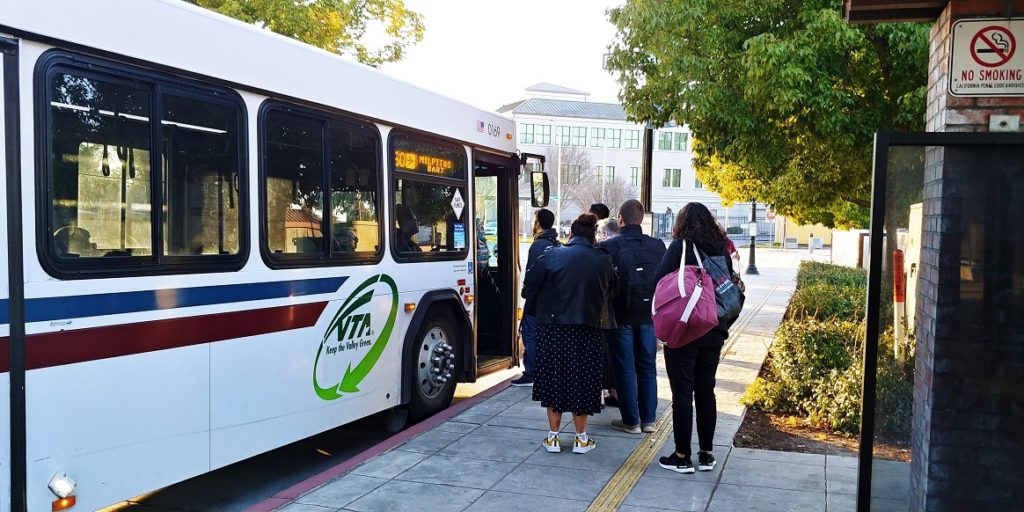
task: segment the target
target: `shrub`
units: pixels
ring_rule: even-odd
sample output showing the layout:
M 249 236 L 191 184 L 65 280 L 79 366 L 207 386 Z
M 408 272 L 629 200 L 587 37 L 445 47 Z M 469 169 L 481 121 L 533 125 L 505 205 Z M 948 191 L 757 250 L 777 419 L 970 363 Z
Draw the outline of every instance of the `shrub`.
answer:
M 812 318 L 820 320 L 832 320 L 861 321 L 865 316 L 866 290 L 862 287 L 850 287 L 840 286 L 824 283 L 812 283 L 798 288 L 794 293 L 791 299 L 788 312 L 790 318 L 796 319 L 803 318 Z
M 744 404 L 771 412 L 806 415 L 812 424 L 853 435 L 859 431 L 863 380 L 862 353 L 866 294 L 866 271 L 817 262 L 802 262 L 797 278 L 797 286 L 783 322 L 777 330 L 762 373 L 747 390 L 742 399 Z M 902 360 L 897 358 L 894 338 L 890 327 L 879 339 L 876 389 L 876 435 L 903 440 L 909 439 L 913 396 L 913 345 L 901 347 Z
M 867 275 L 866 270 L 819 262 L 802 261 L 797 276 L 797 289 L 812 284 L 829 284 L 841 287 L 850 287 L 866 289 Z
M 803 320 L 785 320 L 776 332 L 776 336 L 765 364 L 764 378 L 758 378 L 748 389 L 743 398 L 744 403 L 770 412 L 807 413 L 819 382 L 829 379 L 835 371 L 843 372 L 856 362 L 862 331 L 860 325 L 850 322 Z
M 909 440 L 911 428 L 913 403 L 913 355 L 903 361 L 896 358 L 894 352 L 895 339 L 890 328 L 880 337 L 879 344 L 875 399 L 876 432 L 881 435 L 905 441 Z
M 833 369 L 844 370 L 852 364 L 857 354 L 862 332 L 860 324 L 850 322 L 807 320 L 787 320 L 778 328 L 772 348 L 771 368 L 773 373 L 781 379 L 789 379 L 811 387 L 815 381 L 824 377 Z
M 814 388 L 811 399 L 805 401 L 805 407 L 809 420 L 814 424 L 820 426 L 826 426 L 834 430 L 849 434 L 855 434 L 859 432 L 860 424 L 861 402 L 863 376 L 860 364 L 853 364 L 844 370 L 832 369 L 826 378 L 818 381 Z
M 787 384 L 777 379 L 770 380 L 762 377 L 758 377 L 747 388 L 740 401 L 744 404 L 765 411 L 789 413 L 798 412 L 798 404 L 794 400 L 795 394 Z

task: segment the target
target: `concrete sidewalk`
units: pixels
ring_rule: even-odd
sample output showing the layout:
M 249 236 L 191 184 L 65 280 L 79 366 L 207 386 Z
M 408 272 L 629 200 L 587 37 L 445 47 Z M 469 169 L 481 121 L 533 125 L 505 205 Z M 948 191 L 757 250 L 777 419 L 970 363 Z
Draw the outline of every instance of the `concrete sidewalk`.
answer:
M 714 471 L 682 475 L 659 468 L 657 458 L 672 451 L 670 389 L 659 352 L 659 430 L 653 434 L 631 435 L 611 429 L 608 424 L 619 415 L 614 407 L 592 418 L 587 431 L 597 441 L 597 449 L 585 455 L 545 452 L 539 444 L 547 429 L 545 411 L 531 399 L 531 388 L 506 388 L 457 415 L 278 508 L 285 512 L 366 511 L 461 511 L 614 510 L 644 512 L 663 510 L 710 511 L 853 511 L 856 482 L 856 458 L 733 448 L 732 441 L 745 411 L 739 399 L 758 372 L 794 288 L 796 271 L 801 258 L 827 259 L 827 253 L 758 250 L 759 276 L 743 276 L 747 285 L 747 304 L 724 349 L 717 377 L 718 421 L 714 443 L 718 464 Z M 880 508 L 906 508 L 895 486 L 890 494 L 878 492 Z M 566 416 L 562 443 L 571 445 L 572 429 Z

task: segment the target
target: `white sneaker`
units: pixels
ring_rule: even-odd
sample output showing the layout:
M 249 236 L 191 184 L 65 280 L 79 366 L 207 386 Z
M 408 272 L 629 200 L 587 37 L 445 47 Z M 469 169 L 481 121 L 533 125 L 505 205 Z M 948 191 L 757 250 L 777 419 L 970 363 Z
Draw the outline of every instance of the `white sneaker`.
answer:
M 561 449 L 560 441 L 558 436 L 549 436 L 542 440 L 542 444 L 548 453 L 559 453 Z
M 577 453 L 582 454 L 586 453 L 596 448 L 596 444 L 593 439 L 588 437 L 587 441 L 583 441 L 580 437 L 576 437 L 574 443 L 573 449 L 573 453 Z

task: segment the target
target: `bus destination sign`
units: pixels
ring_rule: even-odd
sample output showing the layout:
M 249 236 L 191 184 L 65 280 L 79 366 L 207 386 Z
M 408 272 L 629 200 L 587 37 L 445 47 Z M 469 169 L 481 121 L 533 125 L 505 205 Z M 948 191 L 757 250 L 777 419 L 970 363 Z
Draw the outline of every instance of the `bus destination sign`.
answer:
M 455 165 L 454 162 L 450 159 L 398 149 L 394 150 L 394 162 L 395 168 L 415 172 L 425 172 L 429 174 L 441 176 L 452 176 Z

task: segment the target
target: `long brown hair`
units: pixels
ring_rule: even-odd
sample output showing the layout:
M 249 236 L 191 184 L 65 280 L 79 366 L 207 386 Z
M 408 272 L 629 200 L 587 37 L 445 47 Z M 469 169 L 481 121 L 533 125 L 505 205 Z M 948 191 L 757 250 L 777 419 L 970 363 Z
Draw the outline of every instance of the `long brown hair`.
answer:
M 706 249 L 723 250 L 727 242 L 727 236 L 709 210 L 703 204 L 695 202 L 689 202 L 677 215 L 672 232 L 673 239 L 683 238 L 695 243 L 699 247 Z

